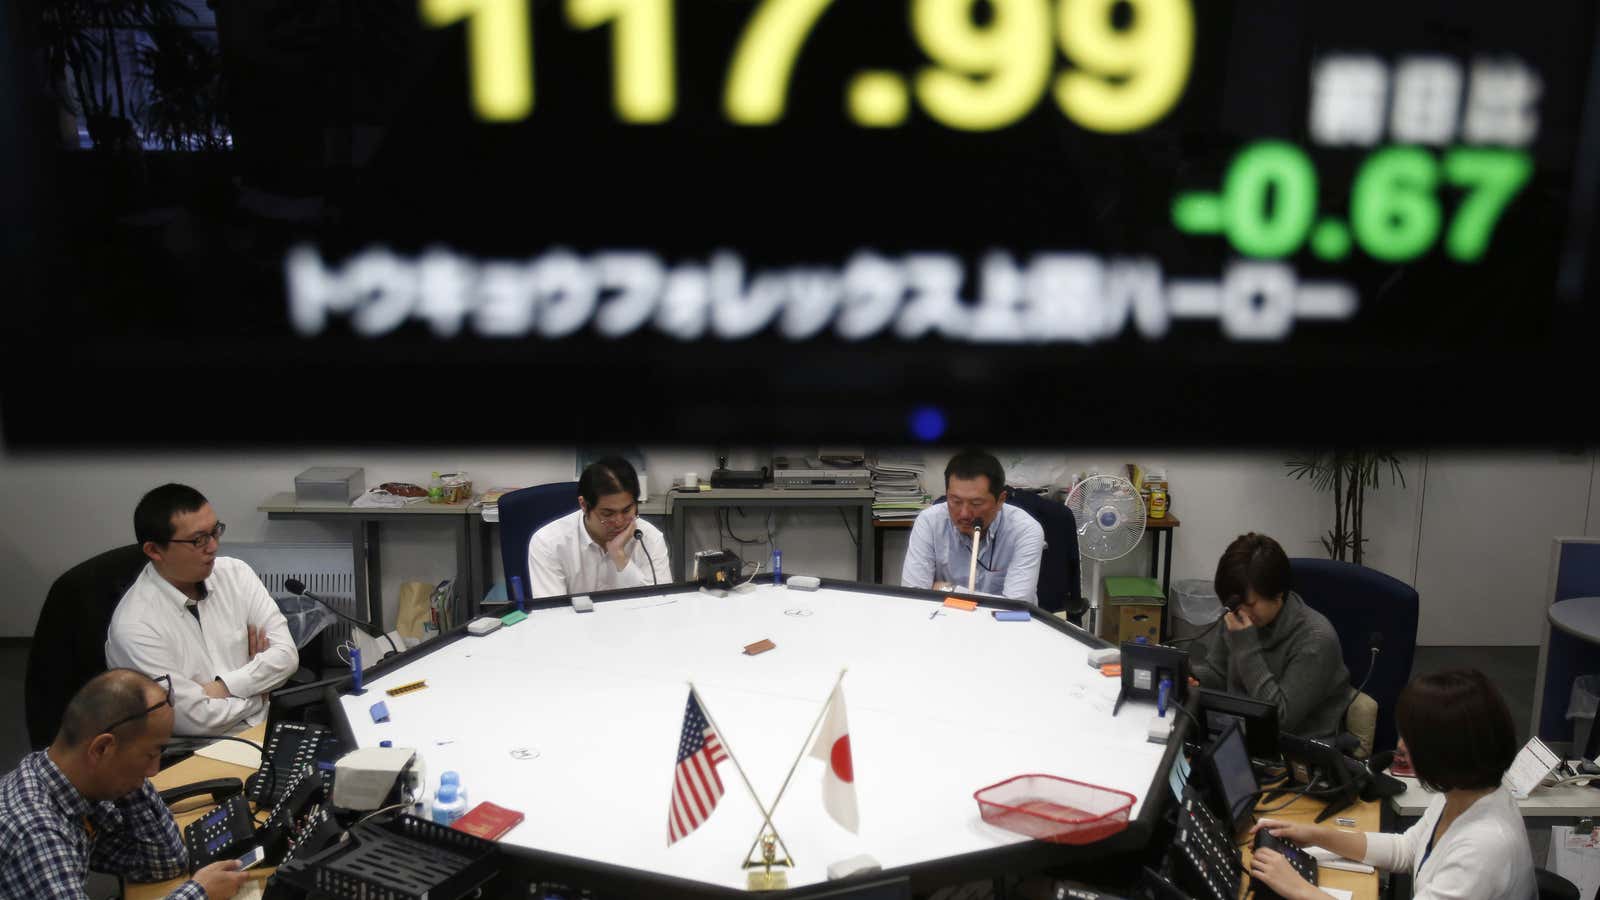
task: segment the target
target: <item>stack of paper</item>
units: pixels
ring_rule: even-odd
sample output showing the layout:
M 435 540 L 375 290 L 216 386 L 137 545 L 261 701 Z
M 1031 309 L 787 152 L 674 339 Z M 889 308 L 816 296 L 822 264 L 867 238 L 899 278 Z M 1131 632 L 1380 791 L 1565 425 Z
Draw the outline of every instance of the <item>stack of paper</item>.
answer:
M 498 522 L 498 501 L 501 496 L 519 489 L 517 488 L 498 487 L 489 489 L 475 498 L 479 505 L 482 519 L 487 522 Z
M 880 455 L 869 462 L 870 480 L 874 494 L 873 513 L 875 518 L 882 520 L 912 519 L 927 506 L 930 498 L 923 489 L 921 480 L 926 464 L 920 459 L 908 456 L 888 456 Z

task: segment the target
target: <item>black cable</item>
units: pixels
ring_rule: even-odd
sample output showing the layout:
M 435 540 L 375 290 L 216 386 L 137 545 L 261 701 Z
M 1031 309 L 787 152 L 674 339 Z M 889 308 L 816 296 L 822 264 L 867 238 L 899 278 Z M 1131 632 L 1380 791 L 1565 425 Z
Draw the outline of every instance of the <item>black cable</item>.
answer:
M 247 739 L 235 736 L 223 735 L 205 735 L 171 734 L 171 738 L 176 739 L 206 741 L 228 740 L 243 743 L 253 748 L 265 758 L 266 753 L 263 746 Z
M 845 525 L 847 532 L 850 536 L 855 547 L 859 548 L 861 542 L 851 527 L 848 518 L 845 514 L 844 508 L 840 507 L 835 507 Z
M 261 762 L 258 768 L 258 777 L 261 770 L 265 770 L 269 773 L 268 789 L 261 794 L 263 798 L 270 797 L 270 788 L 275 786 L 275 767 L 270 766 L 265 748 L 261 745 L 247 739 L 226 735 L 195 735 L 173 734 L 169 737 L 173 739 L 205 741 L 228 740 L 246 744 L 254 749 L 260 754 Z
M 1291 805 L 1302 797 L 1311 793 L 1311 784 L 1308 784 L 1299 791 L 1294 793 L 1288 800 L 1276 806 L 1264 809 L 1256 809 L 1255 813 L 1267 813 L 1279 811 Z
M 1207 628 L 1195 635 L 1183 638 L 1174 639 L 1167 641 L 1167 646 L 1175 646 L 1179 644 L 1194 641 L 1204 637 L 1216 628 L 1217 624 L 1222 620 L 1223 616 L 1219 615 Z
M 1376 659 L 1379 654 L 1379 647 L 1373 646 L 1369 648 L 1370 652 L 1368 669 L 1363 681 L 1352 696 L 1342 715 L 1339 724 L 1342 728 L 1346 723 L 1349 711 L 1355 701 L 1361 694 L 1373 674 Z
M 731 520 L 731 514 L 729 508 L 723 508 L 721 511 L 726 519 L 726 526 L 729 537 L 736 542 L 743 545 L 758 545 L 766 543 L 760 540 L 747 540 L 740 537 L 733 531 Z
M 636 528 L 633 535 L 640 548 L 645 554 L 649 563 L 652 576 L 652 586 L 657 586 L 659 583 L 653 563 L 653 559 L 643 539 L 642 529 Z
M 1172 703 L 1172 707 L 1184 713 L 1195 725 L 1197 729 L 1196 733 L 1197 737 L 1204 737 L 1208 735 L 1208 731 L 1201 721 L 1181 703 Z

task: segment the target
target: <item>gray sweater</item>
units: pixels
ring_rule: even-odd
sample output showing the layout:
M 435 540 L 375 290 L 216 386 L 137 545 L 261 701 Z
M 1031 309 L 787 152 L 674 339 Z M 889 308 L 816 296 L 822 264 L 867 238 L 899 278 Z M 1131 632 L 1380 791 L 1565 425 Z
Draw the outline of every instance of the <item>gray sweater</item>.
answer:
M 1297 594 L 1290 591 L 1278 616 L 1268 625 L 1230 632 L 1223 621 L 1218 620 L 1215 631 L 1191 658 L 1192 671 L 1203 687 L 1241 694 L 1276 706 L 1281 731 L 1305 737 L 1324 738 L 1344 731 L 1343 714 L 1354 694 L 1335 629 L 1324 616 L 1307 606 Z

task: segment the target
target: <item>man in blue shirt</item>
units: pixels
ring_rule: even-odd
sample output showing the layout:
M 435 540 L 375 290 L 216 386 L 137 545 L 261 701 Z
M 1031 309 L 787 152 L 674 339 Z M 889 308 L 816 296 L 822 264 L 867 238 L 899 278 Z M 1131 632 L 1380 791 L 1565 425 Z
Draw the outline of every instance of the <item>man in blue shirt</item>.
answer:
M 64 713 L 61 728 L 50 747 L 26 756 L 17 769 L 0 779 L 0 897 L 86 898 L 85 881 L 90 868 L 146 883 L 176 878 L 188 872 L 188 857 L 176 824 L 147 777 L 158 771 L 162 749 L 170 737 L 174 720 L 169 678 L 156 681 L 128 669 L 115 669 L 95 677 L 74 696 Z M 168 895 L 168 900 L 229 900 L 248 877 L 233 859 L 208 865 Z
M 976 591 L 1035 603 L 1040 561 L 1045 542 L 1042 527 L 1028 513 L 1006 504 L 1004 469 L 993 455 L 977 450 L 966 450 L 951 458 L 945 470 L 945 502 L 928 507 L 915 519 L 902 571 L 901 586 L 948 591 L 967 588 L 972 561 L 975 530 L 982 530 L 977 546 Z

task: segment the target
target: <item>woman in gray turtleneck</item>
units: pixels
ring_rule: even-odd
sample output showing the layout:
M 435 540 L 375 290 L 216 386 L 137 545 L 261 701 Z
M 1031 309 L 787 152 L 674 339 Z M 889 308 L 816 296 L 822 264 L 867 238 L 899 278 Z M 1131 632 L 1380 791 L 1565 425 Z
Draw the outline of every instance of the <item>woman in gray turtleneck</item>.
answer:
M 1236 538 L 1220 558 L 1214 582 L 1217 594 L 1228 609 L 1220 620 L 1223 625 L 1197 648 L 1190 662 L 1195 676 L 1204 687 L 1242 695 L 1275 705 L 1281 731 L 1306 737 L 1326 738 L 1344 731 L 1343 716 L 1354 694 L 1335 630 L 1329 621 L 1290 590 L 1289 560 L 1280 545 L 1268 536 L 1251 533 Z

